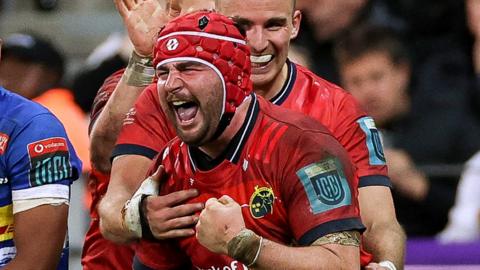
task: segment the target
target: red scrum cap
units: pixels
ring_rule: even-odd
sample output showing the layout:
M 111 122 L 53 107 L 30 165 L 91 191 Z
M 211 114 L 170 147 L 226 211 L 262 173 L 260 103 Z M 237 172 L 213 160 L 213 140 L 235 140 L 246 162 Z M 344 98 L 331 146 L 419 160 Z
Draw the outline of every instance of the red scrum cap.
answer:
M 218 13 L 210 11 L 199 11 L 176 18 L 171 21 L 160 31 L 158 39 L 154 49 L 154 57 L 153 61 L 155 68 L 170 62 L 179 61 L 196 61 L 204 64 L 212 68 L 219 76 L 223 85 L 225 106 L 224 106 L 222 115 L 232 116 L 237 108 L 252 90 L 252 83 L 250 79 L 251 70 L 250 55 L 249 48 L 246 46 L 245 37 L 235 25 L 232 20 Z

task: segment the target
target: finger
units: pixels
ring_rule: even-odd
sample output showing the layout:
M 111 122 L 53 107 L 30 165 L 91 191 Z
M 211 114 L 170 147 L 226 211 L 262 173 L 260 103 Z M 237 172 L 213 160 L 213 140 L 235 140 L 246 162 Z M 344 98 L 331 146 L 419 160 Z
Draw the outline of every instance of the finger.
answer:
M 122 17 L 127 17 L 128 15 L 128 9 L 123 0 L 114 0 L 115 5 L 119 13 Z
M 181 11 L 181 0 L 170 0 L 169 3 L 168 15 L 172 17 L 176 17 L 180 15 Z
M 169 194 L 160 196 L 156 196 L 154 202 L 154 207 L 159 208 L 176 206 L 190 199 L 195 197 L 199 194 L 198 190 L 194 189 L 190 189 L 188 190 L 184 190 L 173 192 Z
M 190 204 L 184 204 L 173 207 L 171 210 L 174 214 L 172 215 L 175 217 L 180 217 L 190 215 L 200 211 L 203 210 L 204 206 L 203 203 L 192 203 Z
M 224 205 L 228 205 L 236 202 L 231 198 L 231 197 L 227 195 L 223 195 L 219 200 L 218 198 L 218 202 L 222 203 Z
M 155 238 L 160 239 L 167 239 L 183 237 L 187 237 L 192 236 L 196 234 L 195 230 L 192 228 L 184 228 L 182 229 L 177 229 L 171 230 L 167 232 L 158 234 L 154 234 Z
M 199 218 L 199 217 L 195 215 L 191 215 L 189 216 L 185 216 L 172 219 L 164 223 L 166 229 L 167 228 L 170 230 L 179 229 L 190 228 L 198 222 Z
M 213 198 L 209 198 L 205 203 L 205 208 L 207 209 L 212 207 L 218 204 L 218 200 L 217 199 L 212 197 Z
M 122 1 L 128 10 L 130 10 L 134 9 L 134 8 L 136 4 L 133 0 L 124 0 Z

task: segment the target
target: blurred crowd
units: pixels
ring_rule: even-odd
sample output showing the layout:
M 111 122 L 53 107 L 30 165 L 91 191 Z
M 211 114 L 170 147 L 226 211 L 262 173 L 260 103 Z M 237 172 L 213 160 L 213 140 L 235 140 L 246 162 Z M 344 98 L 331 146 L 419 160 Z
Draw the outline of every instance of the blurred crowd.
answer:
M 297 7 L 302 10 L 303 18 L 300 33 L 290 53 L 291 60 L 307 66 L 318 75 L 341 86 L 352 94 L 375 121 L 380 129 L 391 179 L 398 220 L 405 229 L 408 236 L 437 236 L 444 241 L 467 241 L 478 239 L 480 232 L 480 156 L 480 145 L 480 0 L 415 1 L 411 0 L 297 0 Z M 67 132 L 85 165 L 89 164 L 87 127 L 88 117 L 94 97 L 106 77 L 126 65 L 132 47 L 123 33 L 113 33 L 86 58 L 83 67 L 74 74 L 64 77 L 69 62 L 58 48 L 48 40 L 34 33 L 21 32 L 3 38 L 4 42 L 0 67 L 0 85 L 46 106 L 65 124 Z

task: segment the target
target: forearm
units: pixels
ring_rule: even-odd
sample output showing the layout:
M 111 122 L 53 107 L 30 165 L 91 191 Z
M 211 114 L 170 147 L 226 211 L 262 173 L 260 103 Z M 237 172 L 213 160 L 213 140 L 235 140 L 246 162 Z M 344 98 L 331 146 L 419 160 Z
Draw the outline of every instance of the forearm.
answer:
M 100 202 L 98 208 L 100 219 L 100 228 L 104 237 L 118 243 L 124 243 L 129 242 L 135 239 L 134 234 L 128 230 L 124 223 L 122 210 L 126 202 L 131 199 L 133 195 L 145 178 L 151 160 L 143 156 L 129 155 L 125 155 L 114 159 L 109 185 L 106 194 Z
M 150 57 L 143 57 L 133 52 L 130 58 L 128 65 L 123 74 L 122 77 L 101 113 L 93 126 L 91 134 L 91 160 L 94 166 L 100 171 L 106 173 L 111 170 L 110 157 L 127 112 L 132 108 L 136 100 L 145 88 L 153 81 L 154 71 Z
M 340 244 L 326 244 L 322 246 L 296 247 L 292 247 L 286 246 L 264 239 L 259 257 L 256 264 L 255 269 L 293 269 L 297 270 L 306 269 L 360 269 L 359 260 L 359 251 L 358 247 L 352 246 L 341 246 L 340 252 L 331 248 L 335 246 L 340 246 Z
M 140 94 L 143 91 L 144 87 L 139 87 L 128 85 L 126 84 L 125 73 L 112 95 L 105 106 L 105 107 L 98 117 L 92 129 L 90 138 L 91 142 L 91 160 L 94 166 L 100 171 L 105 173 L 109 172 L 111 168 L 110 157 L 120 130 L 122 126 L 123 120 L 126 114 Z
M 363 222 L 366 228 L 362 238 L 365 249 L 374 256 L 374 262 L 379 262 L 387 260 L 393 262 L 398 269 L 403 269 L 405 248 L 405 242 L 406 238 L 403 230 L 397 221 L 393 201 L 389 187 L 383 186 L 367 186 L 359 189 L 359 195 L 360 211 Z
M 98 209 L 100 217 L 100 229 L 102 234 L 105 238 L 117 243 L 127 243 L 136 240 L 134 236 L 124 225 L 122 213 L 122 209 L 126 202 L 130 197 L 126 194 L 117 194 L 113 196 L 105 196 L 100 202 Z
M 399 223 L 395 220 L 389 222 L 375 223 L 364 232 L 363 237 L 363 242 L 365 250 L 374 255 L 374 262 L 379 262 L 387 260 L 393 262 L 398 270 L 403 269 L 404 263 L 405 245 L 406 237 L 404 232 Z

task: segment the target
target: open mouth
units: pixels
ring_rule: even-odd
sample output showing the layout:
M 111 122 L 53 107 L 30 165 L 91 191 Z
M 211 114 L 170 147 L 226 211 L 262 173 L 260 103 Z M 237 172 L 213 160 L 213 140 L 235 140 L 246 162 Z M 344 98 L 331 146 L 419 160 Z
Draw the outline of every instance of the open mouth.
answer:
M 183 101 L 177 100 L 177 101 L 170 102 L 172 106 L 180 123 L 184 124 L 188 124 L 192 122 L 197 114 L 198 110 L 198 105 L 196 102 L 192 101 Z
M 267 66 L 274 58 L 274 56 L 270 54 L 266 55 L 256 56 L 251 55 L 250 57 L 251 63 L 252 68 L 261 68 Z

